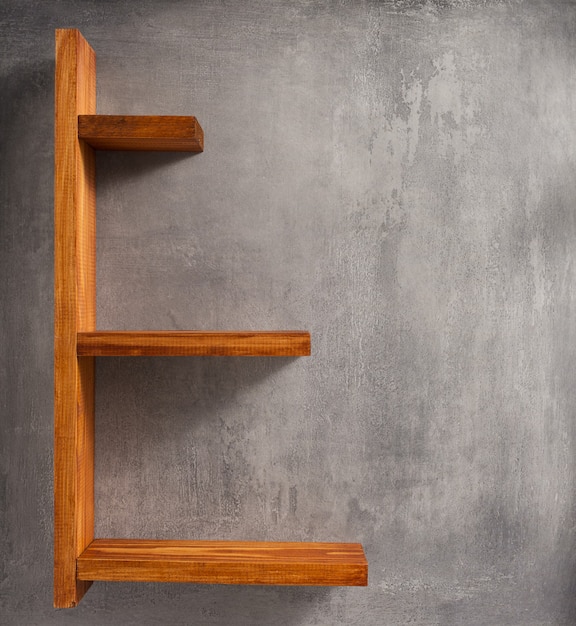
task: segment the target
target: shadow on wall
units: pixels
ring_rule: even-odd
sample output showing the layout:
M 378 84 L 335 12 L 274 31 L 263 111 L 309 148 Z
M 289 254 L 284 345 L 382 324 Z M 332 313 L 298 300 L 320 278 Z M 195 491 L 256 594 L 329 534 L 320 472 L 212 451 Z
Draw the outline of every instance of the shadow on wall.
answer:
M 96 536 L 205 539 L 250 539 L 264 534 L 261 509 L 268 493 L 266 476 L 271 464 L 284 454 L 282 437 L 277 436 L 282 427 L 276 395 L 276 375 L 296 360 L 291 358 L 196 357 L 176 358 L 139 358 L 134 359 L 114 358 L 97 359 L 96 412 Z M 263 432 L 273 424 L 274 437 Z
M 182 161 L 191 159 L 203 153 L 195 152 L 170 152 L 104 151 L 96 150 L 97 193 L 107 192 L 111 189 L 124 185 L 133 179 L 143 179 L 154 171 L 174 165 Z
M 52 275 L 42 271 L 52 267 L 53 215 L 53 87 L 54 61 L 43 60 L 19 65 L 15 71 L 0 77 L 0 90 L 2 101 L 0 109 L 0 171 L 2 194 L 2 203 L 0 207 L 0 226 L 2 263 L 0 269 L 3 279 L 3 289 L 9 288 L 22 270 L 27 269 L 34 273 L 26 277 L 30 287 L 37 286 L 37 281 L 42 280 L 42 289 L 49 289 L 52 298 Z M 28 295 L 27 283 L 23 285 L 20 277 L 20 283 L 14 295 L 17 301 Z M 22 308 L 13 307 L 19 317 L 28 313 Z M 17 338 L 19 342 L 23 339 L 12 330 L 8 338 Z M 43 317 L 47 329 L 51 321 L 43 310 Z M 36 291 L 29 296 L 37 296 Z M 41 292 L 42 297 L 49 294 Z
M 3 468 L 0 477 L 0 574 L 3 598 L 18 598 L 21 589 L 35 587 L 47 602 L 51 603 L 52 559 L 51 527 L 52 523 L 53 381 L 52 377 L 53 347 L 53 209 L 53 60 L 31 58 L 19 64 L 9 59 L 0 79 L 0 281 L 2 292 L 0 327 L 3 383 L 0 395 L 0 456 Z
M 273 624 L 277 626 L 299 626 L 303 624 L 322 623 L 315 621 L 315 616 L 325 614 L 330 606 L 334 614 L 345 620 L 345 593 L 342 589 L 319 587 L 273 587 L 251 586 L 168 584 L 142 583 L 100 583 L 94 584 L 74 613 L 92 615 L 105 611 L 110 614 L 110 599 L 113 595 L 115 604 L 114 615 L 116 622 L 129 626 L 146 622 L 161 624 L 228 624 L 236 626 L 251 626 L 255 624 Z

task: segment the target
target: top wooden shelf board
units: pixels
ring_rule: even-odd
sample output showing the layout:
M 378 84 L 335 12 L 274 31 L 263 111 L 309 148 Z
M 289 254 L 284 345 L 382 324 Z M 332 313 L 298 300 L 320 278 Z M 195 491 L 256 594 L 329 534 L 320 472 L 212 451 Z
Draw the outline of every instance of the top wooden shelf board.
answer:
M 133 116 L 111 115 L 78 115 L 78 137 L 94 148 L 100 150 L 161 151 L 196 152 L 203 152 L 204 138 L 202 127 L 194 116 Z

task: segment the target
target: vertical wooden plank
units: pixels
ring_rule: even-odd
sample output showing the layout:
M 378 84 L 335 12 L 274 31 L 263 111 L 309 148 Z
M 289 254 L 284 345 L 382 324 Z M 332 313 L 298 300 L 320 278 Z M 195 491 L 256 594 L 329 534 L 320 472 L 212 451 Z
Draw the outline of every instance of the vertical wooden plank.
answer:
M 58 608 L 72 607 L 78 603 L 91 583 L 77 580 L 76 559 L 93 539 L 94 382 L 93 377 L 94 365 L 92 357 L 76 358 L 76 332 L 95 330 L 95 170 L 93 150 L 78 139 L 78 114 L 95 114 L 95 54 L 77 30 L 56 30 L 55 114 L 55 372 L 54 530 L 54 605 Z

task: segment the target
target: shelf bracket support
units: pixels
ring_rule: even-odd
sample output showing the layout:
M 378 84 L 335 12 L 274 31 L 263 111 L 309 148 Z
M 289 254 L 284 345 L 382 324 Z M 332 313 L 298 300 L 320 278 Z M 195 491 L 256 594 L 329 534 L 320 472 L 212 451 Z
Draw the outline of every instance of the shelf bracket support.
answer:
M 77 605 L 92 582 L 77 580 L 76 560 L 94 538 L 94 356 L 77 357 L 77 333 L 95 331 L 95 162 L 93 149 L 78 137 L 78 115 L 94 114 L 96 106 L 96 78 L 95 53 L 77 29 L 56 30 L 55 119 L 55 326 L 54 359 L 55 377 L 54 528 L 54 606 L 71 607 Z

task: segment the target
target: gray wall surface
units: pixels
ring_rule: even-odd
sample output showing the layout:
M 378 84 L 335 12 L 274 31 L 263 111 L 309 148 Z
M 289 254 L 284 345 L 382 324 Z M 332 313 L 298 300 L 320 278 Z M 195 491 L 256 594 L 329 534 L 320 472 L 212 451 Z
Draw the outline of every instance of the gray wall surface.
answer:
M 191 1 L 3 0 L 0 7 L 0 283 L 2 294 L 0 317 L 0 623 L 10 625 L 485 625 L 576 624 L 576 3 L 557 0 L 249 0 Z M 368 588 L 297 588 L 95 583 L 76 610 L 52 609 L 53 315 L 53 116 L 54 31 L 56 27 L 78 27 L 97 52 L 99 113 L 197 115 L 206 132 L 206 151 L 199 155 L 104 153 L 98 155 L 98 327 L 104 329 L 310 329 L 314 345 L 311 358 L 99 359 L 97 366 L 96 532 L 98 536 L 363 542 L 370 564 Z

